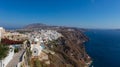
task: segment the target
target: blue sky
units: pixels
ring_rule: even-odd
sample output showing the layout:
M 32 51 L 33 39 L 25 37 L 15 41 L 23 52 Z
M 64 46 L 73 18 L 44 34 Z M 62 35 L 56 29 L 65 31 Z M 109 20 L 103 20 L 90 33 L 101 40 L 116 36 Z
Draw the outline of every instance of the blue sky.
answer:
M 44 23 L 50 25 L 57 25 L 68 26 L 84 28 L 106 28 L 104 29 L 111 28 L 120 28 L 120 0 L 0 0 L 0 26 L 7 27 L 21 27 L 28 24 L 35 23 Z

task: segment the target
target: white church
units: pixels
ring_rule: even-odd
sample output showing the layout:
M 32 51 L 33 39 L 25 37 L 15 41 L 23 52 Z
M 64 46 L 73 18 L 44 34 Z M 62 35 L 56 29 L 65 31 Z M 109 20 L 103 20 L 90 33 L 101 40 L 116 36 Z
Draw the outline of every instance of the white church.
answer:
M 34 56 L 39 56 L 43 49 L 44 49 L 44 45 L 43 41 L 37 38 L 36 39 L 35 37 L 34 42 L 35 43 L 31 44 L 31 49 L 33 57 Z

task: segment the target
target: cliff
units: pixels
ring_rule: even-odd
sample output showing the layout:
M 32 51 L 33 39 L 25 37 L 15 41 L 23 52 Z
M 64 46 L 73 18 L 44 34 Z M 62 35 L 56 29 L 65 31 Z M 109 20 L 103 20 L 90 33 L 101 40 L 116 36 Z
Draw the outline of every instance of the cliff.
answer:
M 63 35 L 64 36 L 48 44 L 49 46 L 52 45 L 53 45 L 53 48 L 49 48 L 54 51 L 55 51 L 56 55 L 52 55 L 50 54 L 49 56 L 51 64 L 50 67 L 81 67 L 90 66 L 86 64 L 88 63 L 92 60 L 91 59 L 88 55 L 85 50 L 85 48 L 83 44 L 84 42 L 88 40 L 86 36 L 79 31 L 78 30 L 70 31 L 69 31 L 65 29 L 63 31 L 63 29 L 61 30 L 57 31 Z
M 71 27 L 67 27 L 51 26 L 44 25 L 42 24 L 43 25 L 33 24 L 35 25 L 30 25 L 25 27 L 24 29 L 30 30 L 33 31 L 31 30 L 46 29 L 50 29 L 55 30 L 62 34 L 63 36 L 57 39 L 58 40 L 51 41 L 46 44 L 48 47 L 48 49 L 56 53 L 54 54 L 47 53 L 49 54 L 47 54 L 49 58 L 50 62 L 50 65 L 44 65 L 44 63 L 43 62 L 39 62 L 42 63 L 41 66 L 42 67 L 88 67 L 91 62 L 91 58 L 89 56 L 86 52 L 85 50 L 84 43 L 85 42 L 89 39 L 82 33 L 83 29 L 75 28 Z M 36 64 L 34 65 L 37 65 L 36 62 L 37 61 L 34 61 L 32 62 Z

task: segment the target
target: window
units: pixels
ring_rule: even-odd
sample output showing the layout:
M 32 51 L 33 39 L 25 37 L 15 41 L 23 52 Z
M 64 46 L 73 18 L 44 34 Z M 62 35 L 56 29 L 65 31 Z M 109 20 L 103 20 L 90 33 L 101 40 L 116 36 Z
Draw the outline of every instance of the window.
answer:
M 33 52 L 36 53 L 36 51 Z

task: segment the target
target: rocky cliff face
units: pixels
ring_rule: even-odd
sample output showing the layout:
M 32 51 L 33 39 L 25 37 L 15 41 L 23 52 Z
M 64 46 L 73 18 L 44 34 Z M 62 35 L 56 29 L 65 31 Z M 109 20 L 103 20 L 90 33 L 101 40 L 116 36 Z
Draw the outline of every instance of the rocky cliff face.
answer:
M 56 30 L 63 35 L 63 36 L 59 38 L 56 40 L 52 41 L 47 44 L 49 50 L 53 51 L 56 53 L 54 54 L 50 54 L 49 52 L 48 56 L 50 61 L 50 65 L 45 66 L 48 67 L 88 67 L 91 62 L 91 58 L 88 55 L 85 50 L 84 43 L 85 42 L 89 39 L 81 32 L 81 29 L 75 28 L 65 27 L 61 27 L 53 26 L 55 27 L 43 25 L 42 26 L 40 25 L 36 25 L 39 27 L 33 26 L 33 29 L 31 25 L 30 24 L 30 28 L 27 27 L 27 29 L 31 29 L 29 30 L 34 29 L 34 30 L 37 29 L 35 30 L 42 29 L 52 29 Z
M 85 48 L 83 44 L 84 42 L 88 40 L 86 36 L 79 31 L 77 30 L 72 31 L 68 31 L 68 29 L 64 29 L 57 31 L 63 35 L 64 36 L 48 44 L 48 46 L 51 45 L 53 46 L 53 48 L 49 48 L 54 51 L 55 51 L 56 54 L 55 55 L 51 55 L 51 53 L 49 56 L 51 64 L 50 67 L 81 67 L 90 66 L 86 64 L 89 63 L 90 63 L 91 59 L 88 55 L 85 50 Z

